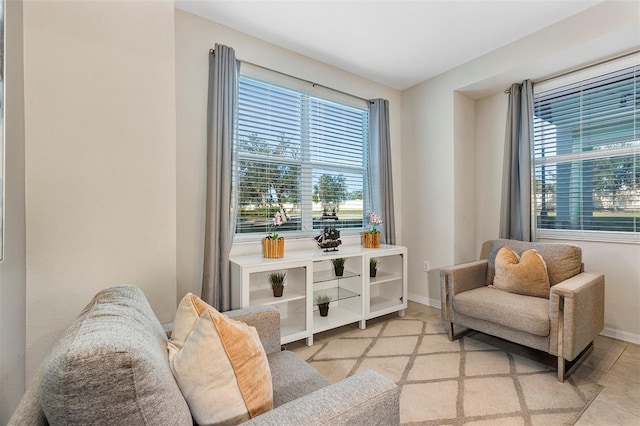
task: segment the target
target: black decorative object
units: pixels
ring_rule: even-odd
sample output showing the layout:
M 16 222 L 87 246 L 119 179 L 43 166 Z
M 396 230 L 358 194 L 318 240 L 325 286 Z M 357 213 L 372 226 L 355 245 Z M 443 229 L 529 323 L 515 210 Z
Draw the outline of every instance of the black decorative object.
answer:
M 340 232 L 334 227 L 325 227 L 323 231 L 319 236 L 315 237 L 316 242 L 320 248 L 324 249 L 325 252 L 338 251 L 337 247 L 342 244 L 340 237 Z

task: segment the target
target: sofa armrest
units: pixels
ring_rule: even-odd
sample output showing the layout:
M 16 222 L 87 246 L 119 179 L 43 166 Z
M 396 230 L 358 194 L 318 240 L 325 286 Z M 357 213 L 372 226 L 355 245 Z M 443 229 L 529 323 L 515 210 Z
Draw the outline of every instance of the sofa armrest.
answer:
M 583 272 L 560 283 L 550 288 L 550 312 L 551 326 L 550 353 L 561 356 L 568 361 L 575 359 L 580 353 L 604 328 L 604 275 L 599 273 L 591 273 Z
M 400 420 L 399 415 L 399 394 L 398 387 L 391 381 L 371 370 L 367 370 L 282 405 L 243 424 L 250 425 L 350 425 L 398 425 Z
M 486 279 L 488 260 L 481 260 L 443 268 L 440 271 L 441 309 L 442 319 L 451 323 L 452 319 L 451 310 L 453 297 L 457 294 L 465 291 L 484 286 L 486 283 Z
M 267 354 L 281 351 L 280 320 L 280 313 L 278 309 L 272 306 L 266 305 L 261 305 L 224 312 L 228 317 L 245 323 L 256 328 L 264 348 Z
M 23 425 L 38 426 L 47 426 L 48 424 L 40 403 L 39 393 L 41 381 L 43 373 L 43 366 L 41 365 L 32 382 L 28 385 L 24 394 L 18 406 L 6 426 L 19 426 Z

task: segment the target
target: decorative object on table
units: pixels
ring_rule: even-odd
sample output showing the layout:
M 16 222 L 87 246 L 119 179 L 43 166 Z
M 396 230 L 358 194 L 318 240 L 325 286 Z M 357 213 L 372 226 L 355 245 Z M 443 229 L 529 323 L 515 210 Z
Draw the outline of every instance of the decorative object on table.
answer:
M 272 288 L 274 297 L 282 297 L 284 288 L 284 281 L 286 276 L 286 272 L 272 272 L 269 276 L 269 280 Z
M 319 295 L 315 297 L 315 302 L 318 306 L 320 314 L 321 317 L 325 317 L 328 316 L 329 306 L 330 302 L 332 301 L 332 297 L 328 295 L 324 294 L 326 295 Z
M 262 239 L 263 257 L 268 258 L 282 258 L 284 255 L 284 238 L 278 235 L 278 233 L 269 231 L 270 235 Z M 281 213 L 279 212 L 274 215 L 273 221 L 273 226 L 281 226 L 283 222 Z
M 378 259 L 374 258 L 371 258 L 369 263 L 370 269 L 370 277 L 376 277 L 377 273 L 377 268 L 379 263 Z
M 332 260 L 335 276 L 339 277 L 343 276 L 344 270 L 344 266 L 346 259 L 344 258 L 336 258 Z
M 340 237 L 340 232 L 334 227 L 325 227 L 323 231 L 319 236 L 315 237 L 316 242 L 319 247 L 325 250 L 325 252 L 338 251 L 337 247 L 342 244 Z
M 375 226 L 382 224 L 383 222 L 380 216 L 373 211 L 369 216 L 369 220 L 371 224 L 371 230 L 363 232 L 363 246 L 366 248 L 376 248 L 380 247 L 380 239 L 381 235 Z

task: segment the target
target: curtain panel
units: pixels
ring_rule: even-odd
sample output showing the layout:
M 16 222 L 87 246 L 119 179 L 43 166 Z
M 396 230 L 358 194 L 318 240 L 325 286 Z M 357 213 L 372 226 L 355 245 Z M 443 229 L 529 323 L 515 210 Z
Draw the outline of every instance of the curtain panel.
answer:
M 394 209 L 391 151 L 389 121 L 389 101 L 384 99 L 376 99 L 369 102 L 369 183 L 370 204 L 374 212 L 380 214 L 383 219 L 381 241 L 387 244 L 396 244 Z
M 223 45 L 216 44 L 214 53 L 210 53 L 209 58 L 208 106 L 207 115 L 207 168 L 204 261 L 203 270 L 202 299 L 220 311 L 227 311 L 232 308 L 229 261 L 229 254 L 233 239 L 235 221 L 231 213 L 234 124 L 238 101 L 238 87 L 239 63 L 236 59 L 234 49 Z
M 509 95 L 504 154 L 500 233 L 500 238 L 514 239 L 524 241 L 536 241 L 536 226 L 532 210 L 532 182 L 536 182 L 532 178 L 533 130 L 533 86 L 530 80 L 526 80 L 521 84 L 513 84 L 510 89 Z

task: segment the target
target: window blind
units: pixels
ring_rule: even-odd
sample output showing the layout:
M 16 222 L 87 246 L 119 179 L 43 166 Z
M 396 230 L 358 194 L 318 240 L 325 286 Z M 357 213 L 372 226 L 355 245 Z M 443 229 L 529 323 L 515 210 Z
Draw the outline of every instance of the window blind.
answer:
M 242 74 L 239 81 L 239 96 L 235 148 L 234 184 L 238 208 L 236 234 L 263 234 L 270 231 L 292 235 L 309 235 L 326 226 L 341 228 L 363 228 L 364 215 L 369 212 L 366 201 L 367 175 L 368 111 L 366 105 L 361 108 Z M 272 226 L 274 215 L 280 211 L 286 222 L 277 229 Z
M 554 231 L 572 232 L 586 238 L 603 239 L 628 239 L 637 240 L 640 229 L 640 129 L 638 112 L 640 105 L 639 65 L 535 94 L 534 99 L 534 201 L 538 229 L 541 236 L 552 236 Z

